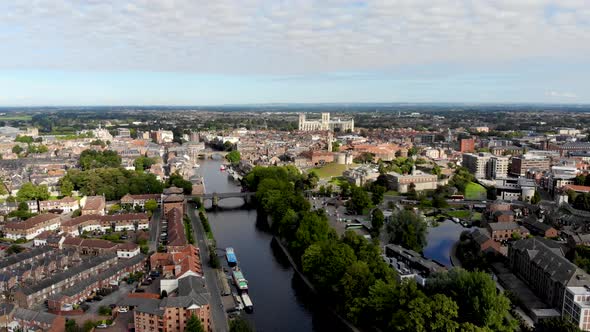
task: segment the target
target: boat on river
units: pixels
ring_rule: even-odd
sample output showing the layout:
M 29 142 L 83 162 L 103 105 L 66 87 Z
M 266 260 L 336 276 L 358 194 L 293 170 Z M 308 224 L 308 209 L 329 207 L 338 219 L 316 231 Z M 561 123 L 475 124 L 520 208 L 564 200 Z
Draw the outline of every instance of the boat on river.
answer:
M 236 269 L 232 271 L 232 277 L 234 282 L 236 286 L 239 291 L 247 291 L 248 289 L 248 283 L 243 274 L 239 269 Z
M 226 166 L 223 164 L 221 164 L 220 167 L 220 171 L 225 171 L 226 170 Z
M 253 304 L 248 294 L 246 293 L 242 293 L 241 296 L 244 309 L 248 312 L 252 312 L 253 310 Z
M 227 249 L 226 247 L 226 259 L 230 267 L 235 267 L 237 264 L 237 258 L 235 254 L 234 250 L 232 247 L 228 247 Z

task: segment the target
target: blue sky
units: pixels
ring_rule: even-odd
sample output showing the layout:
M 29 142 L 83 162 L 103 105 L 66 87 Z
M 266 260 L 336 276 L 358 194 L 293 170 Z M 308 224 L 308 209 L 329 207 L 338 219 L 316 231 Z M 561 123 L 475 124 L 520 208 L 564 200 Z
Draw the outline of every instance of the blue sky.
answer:
M 356 1 L 337 0 L 261 1 L 257 0 L 175 1 L 102 1 L 38 0 L 13 3 L 0 2 L 0 106 L 77 105 L 200 105 L 294 102 L 511 102 L 590 103 L 590 3 L 582 0 L 498 0 L 494 1 L 420 0 Z

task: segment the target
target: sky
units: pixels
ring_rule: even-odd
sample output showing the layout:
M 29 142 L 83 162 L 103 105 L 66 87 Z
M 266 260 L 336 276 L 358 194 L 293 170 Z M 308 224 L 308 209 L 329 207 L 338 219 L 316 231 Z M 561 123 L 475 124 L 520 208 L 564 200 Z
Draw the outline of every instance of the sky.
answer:
M 590 0 L 368 0 L 272 1 L 250 0 L 229 1 L 169 0 L 22 0 L 0 2 L 0 106 L 151 105 L 210 105 L 276 103 L 455 102 L 484 103 L 590 103 Z

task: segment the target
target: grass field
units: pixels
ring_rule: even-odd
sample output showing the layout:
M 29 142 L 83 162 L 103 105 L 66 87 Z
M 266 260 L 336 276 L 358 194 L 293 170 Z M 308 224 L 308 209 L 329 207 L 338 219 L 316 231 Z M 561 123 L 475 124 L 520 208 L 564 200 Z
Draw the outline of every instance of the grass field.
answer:
M 314 171 L 320 178 L 325 179 L 331 179 L 332 177 L 336 177 L 341 176 L 344 171 L 351 167 L 354 167 L 354 165 L 345 165 L 333 163 L 331 163 L 321 167 L 315 168 L 314 168 L 310 171 Z
M 448 216 L 453 217 L 465 219 L 469 217 L 470 215 L 470 211 L 468 210 L 458 210 L 454 211 L 447 211 L 446 213 Z
M 386 191 L 384 195 L 393 196 L 400 196 L 399 192 L 398 192 L 394 190 L 388 190 L 390 191 Z
M 479 200 L 487 198 L 486 197 L 486 189 L 482 186 L 476 183 L 472 182 L 471 182 L 466 186 L 465 191 L 465 199 Z
M 28 115 L 7 115 L 5 116 L 0 116 L 0 121 L 28 121 L 32 119 L 32 116 Z

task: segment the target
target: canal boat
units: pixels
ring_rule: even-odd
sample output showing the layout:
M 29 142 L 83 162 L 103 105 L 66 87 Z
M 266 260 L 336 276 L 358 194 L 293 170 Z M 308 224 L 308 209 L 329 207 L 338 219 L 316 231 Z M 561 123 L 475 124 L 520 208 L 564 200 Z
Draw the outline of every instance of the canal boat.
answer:
M 226 259 L 230 267 L 233 267 L 237 265 L 237 258 L 235 254 L 234 250 L 232 247 L 228 247 L 227 249 L 226 247 Z
M 232 273 L 233 280 L 235 284 L 239 291 L 247 291 L 248 289 L 248 283 L 246 279 L 244 278 L 243 273 L 239 270 L 233 270 Z
M 253 310 L 253 304 L 248 294 L 246 293 L 242 293 L 241 295 L 243 306 L 246 312 L 252 312 Z
M 222 165 L 221 163 L 220 168 L 221 171 L 225 171 L 226 169 L 226 167 L 223 163 Z

